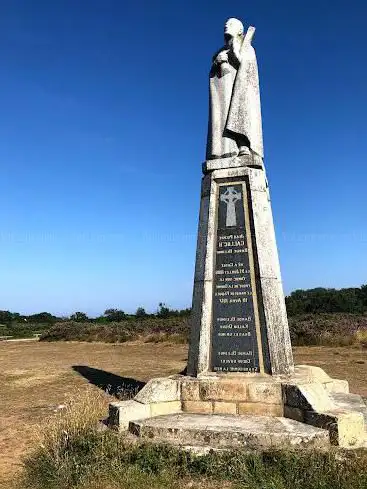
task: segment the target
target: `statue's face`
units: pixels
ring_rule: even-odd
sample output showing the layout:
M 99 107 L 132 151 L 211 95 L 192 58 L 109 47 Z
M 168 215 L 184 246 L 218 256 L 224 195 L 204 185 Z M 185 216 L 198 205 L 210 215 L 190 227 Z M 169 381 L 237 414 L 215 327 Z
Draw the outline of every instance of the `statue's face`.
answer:
M 244 29 L 243 25 L 241 21 L 235 18 L 229 18 L 225 24 L 224 31 L 225 40 L 227 41 L 244 33 Z

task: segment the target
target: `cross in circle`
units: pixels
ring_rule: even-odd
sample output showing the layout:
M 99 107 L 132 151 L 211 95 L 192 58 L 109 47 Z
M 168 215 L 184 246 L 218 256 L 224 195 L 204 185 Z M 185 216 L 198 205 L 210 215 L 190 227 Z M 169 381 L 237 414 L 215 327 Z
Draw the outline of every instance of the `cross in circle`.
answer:
M 241 193 L 236 191 L 234 187 L 227 187 L 226 191 L 219 197 L 221 201 L 227 204 L 226 221 L 226 226 L 228 227 L 237 225 L 236 214 L 235 203 L 239 200 L 241 200 Z

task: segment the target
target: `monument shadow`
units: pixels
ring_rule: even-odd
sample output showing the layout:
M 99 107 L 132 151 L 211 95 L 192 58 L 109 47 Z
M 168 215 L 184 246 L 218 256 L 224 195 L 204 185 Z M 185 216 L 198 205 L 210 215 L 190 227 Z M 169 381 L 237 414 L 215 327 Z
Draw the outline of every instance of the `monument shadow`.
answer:
M 118 399 L 123 399 L 132 398 L 144 387 L 146 383 L 132 378 L 119 376 L 110 372 L 83 365 L 75 365 L 71 368 L 89 381 L 89 383 L 94 385 Z

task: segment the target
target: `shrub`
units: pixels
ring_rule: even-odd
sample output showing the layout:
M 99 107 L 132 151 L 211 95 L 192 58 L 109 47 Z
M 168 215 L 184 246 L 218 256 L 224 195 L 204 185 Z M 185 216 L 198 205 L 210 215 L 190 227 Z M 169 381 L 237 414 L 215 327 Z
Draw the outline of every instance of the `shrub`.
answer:
M 152 317 L 147 317 L 138 320 L 132 319 L 118 322 L 104 323 L 82 323 L 70 321 L 57 323 L 41 336 L 41 341 L 90 341 L 113 342 L 123 342 L 141 339 L 153 342 L 167 341 L 182 342 L 187 342 L 189 334 L 189 321 L 185 318 L 171 318 L 163 319 Z
M 343 314 L 304 314 L 296 316 L 289 317 L 290 333 L 293 346 L 313 345 L 336 346 L 351 346 L 349 345 L 363 346 L 363 342 L 358 339 L 367 333 L 367 316 L 363 315 Z
M 189 342 L 190 319 L 185 317 L 169 317 L 164 319 L 155 317 L 145 317 L 140 319 L 129 319 L 124 321 L 107 323 L 97 323 L 68 321 L 57 323 L 41 336 L 41 341 L 89 341 L 114 342 L 123 342 L 141 339 L 147 342 L 157 343 L 167 341 L 179 344 Z M 313 345 L 338 346 L 354 346 L 367 347 L 367 316 L 363 315 L 339 314 L 306 314 L 289 317 L 291 338 L 293 346 Z

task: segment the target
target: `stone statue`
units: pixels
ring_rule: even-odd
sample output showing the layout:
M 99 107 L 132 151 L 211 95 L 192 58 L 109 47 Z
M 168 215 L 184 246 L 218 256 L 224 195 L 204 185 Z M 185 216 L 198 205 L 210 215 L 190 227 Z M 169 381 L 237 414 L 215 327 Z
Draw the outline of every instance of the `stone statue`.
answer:
M 207 160 L 237 156 L 250 155 L 262 161 L 263 153 L 262 129 L 258 71 L 255 51 L 251 43 L 256 28 L 250 26 L 245 36 L 242 22 L 234 18 L 230 18 L 225 25 L 224 32 L 225 46 L 214 55 L 212 67 L 210 73 L 210 109 L 207 148 Z

